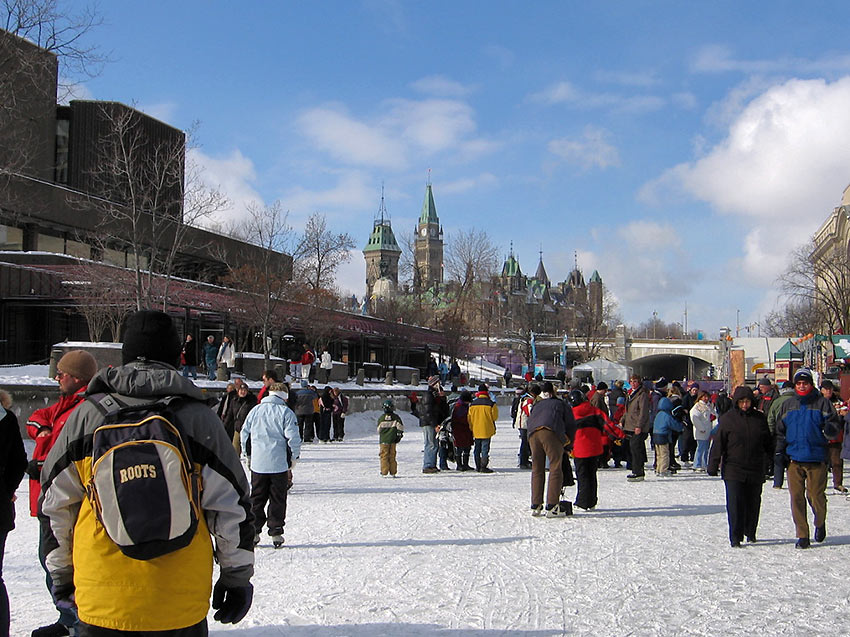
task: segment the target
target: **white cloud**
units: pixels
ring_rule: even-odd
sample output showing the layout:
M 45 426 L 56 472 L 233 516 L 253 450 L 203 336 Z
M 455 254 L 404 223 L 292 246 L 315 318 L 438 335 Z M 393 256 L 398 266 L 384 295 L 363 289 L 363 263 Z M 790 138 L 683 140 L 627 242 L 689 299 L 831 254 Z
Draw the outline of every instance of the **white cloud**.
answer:
M 163 102 L 161 103 L 142 105 L 137 105 L 136 108 L 148 115 L 165 123 L 175 121 L 178 109 L 178 104 L 171 102 Z
M 211 157 L 198 149 L 190 149 L 187 154 L 187 173 L 192 171 L 189 166 L 194 165 L 203 184 L 212 189 L 218 189 L 227 196 L 230 202 L 229 208 L 210 221 L 225 226 L 230 222 L 244 218 L 246 209 L 252 205 L 263 205 L 262 198 L 254 187 L 256 180 L 256 174 L 253 162 L 238 150 L 232 151 L 229 156 L 218 158 Z
M 850 70 L 850 55 L 844 54 L 831 54 L 815 59 L 785 57 L 774 59 L 753 59 L 749 60 L 735 58 L 732 47 L 722 44 L 714 44 L 705 46 L 698 50 L 691 67 L 694 72 L 711 73 L 736 72 L 752 74 L 793 73 L 844 73 Z
M 440 193 L 451 194 L 465 192 L 472 190 L 491 187 L 498 184 L 498 180 L 493 174 L 484 172 L 474 177 L 463 178 L 447 183 L 441 183 L 439 187 Z
M 58 103 L 66 105 L 73 100 L 91 100 L 95 98 L 87 85 L 81 83 L 71 82 L 67 82 L 64 78 L 60 78 L 57 93 Z
M 401 143 L 386 133 L 378 126 L 370 125 L 356 120 L 350 116 L 340 107 L 326 106 L 311 109 L 303 113 L 297 120 L 302 132 L 320 149 L 329 153 L 338 160 L 354 164 L 376 166 L 386 168 L 399 167 L 405 164 L 404 151 Z
M 595 73 L 596 79 L 601 82 L 606 82 L 626 86 L 645 87 L 655 86 L 661 83 L 657 75 L 654 71 L 635 72 L 619 71 L 599 71 Z
M 325 190 L 310 190 L 299 186 L 285 193 L 280 199 L 284 209 L 290 210 L 295 217 L 306 217 L 317 211 L 325 213 L 328 217 L 332 217 L 334 212 L 342 210 L 349 216 L 353 211 L 367 209 L 373 206 L 377 208 L 379 197 L 376 193 L 371 177 L 361 172 L 354 171 L 343 173 L 333 187 Z
M 336 274 L 336 286 L 342 296 L 347 296 L 356 295 L 361 301 L 366 292 L 366 285 L 365 281 L 366 265 L 361 249 L 355 249 L 349 252 L 351 257 L 349 261 L 338 267 Z
M 581 138 L 561 138 L 550 141 L 547 147 L 550 152 L 572 164 L 577 165 L 585 169 L 598 168 L 603 169 L 621 164 L 617 148 L 609 143 L 610 133 L 600 128 L 589 126 L 584 131 Z
M 352 116 L 340 105 L 328 105 L 310 109 L 301 114 L 297 121 L 301 133 L 318 148 L 328 153 L 336 159 L 355 166 L 373 166 L 390 170 L 404 170 L 408 165 L 411 157 L 421 158 L 447 152 L 466 159 L 493 152 L 501 146 L 495 141 L 473 137 L 476 130 L 475 111 L 462 100 L 436 98 L 419 100 L 396 98 L 383 101 L 379 107 L 380 113 L 368 120 L 361 120 Z
M 567 104 L 577 108 L 592 109 L 607 109 L 624 112 L 647 112 L 656 111 L 664 107 L 667 103 L 667 99 L 653 95 L 621 95 L 613 93 L 595 92 L 586 91 L 578 88 L 568 81 L 562 81 L 552 84 L 541 91 L 528 96 L 529 101 L 548 105 Z
M 673 167 L 642 189 L 638 196 L 645 201 L 663 201 L 666 196 L 689 196 L 706 202 L 719 212 L 740 219 L 743 230 L 740 238 L 743 257 L 741 273 L 756 283 L 771 284 L 784 267 L 784 256 L 813 233 L 839 200 L 850 177 L 850 117 L 850 76 L 831 83 L 821 80 L 793 80 L 774 86 L 747 104 L 730 126 L 726 137 L 699 160 Z
M 420 79 L 412 83 L 411 86 L 414 90 L 427 95 L 433 95 L 443 97 L 465 97 L 471 93 L 473 89 L 442 75 L 432 75 Z

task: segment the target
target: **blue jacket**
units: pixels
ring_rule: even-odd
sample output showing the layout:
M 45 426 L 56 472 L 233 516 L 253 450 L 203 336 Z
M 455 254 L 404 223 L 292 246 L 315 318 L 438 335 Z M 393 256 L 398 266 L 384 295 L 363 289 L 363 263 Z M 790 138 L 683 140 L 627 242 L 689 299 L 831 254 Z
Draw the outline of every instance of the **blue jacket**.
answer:
M 670 442 L 671 431 L 683 432 L 683 423 L 679 421 L 672 416 L 672 411 L 673 405 L 669 398 L 663 396 L 658 403 L 658 410 L 653 423 L 653 444 L 666 444 Z
M 830 401 L 822 396 L 816 388 L 804 396 L 794 395 L 780 405 L 776 421 L 776 453 L 785 453 L 792 461 L 821 463 L 827 460 L 827 441 L 837 436 L 840 428 L 840 419 Z
M 276 392 L 272 392 L 262 399 L 260 403 L 249 412 L 241 431 L 241 443 L 244 450 L 249 437 L 251 441 L 251 472 L 265 474 L 282 473 L 288 471 L 291 465 L 290 458 L 298 459 L 300 455 L 301 440 L 296 416 L 290 408 L 286 406 L 285 399 Z

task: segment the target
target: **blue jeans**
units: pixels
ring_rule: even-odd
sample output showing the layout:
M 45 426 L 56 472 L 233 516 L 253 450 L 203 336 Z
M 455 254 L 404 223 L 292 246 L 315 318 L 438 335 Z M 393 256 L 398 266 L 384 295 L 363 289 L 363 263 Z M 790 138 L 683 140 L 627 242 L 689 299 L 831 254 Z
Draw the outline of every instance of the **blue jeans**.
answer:
M 185 365 L 182 369 L 182 375 L 187 378 L 191 375 L 193 379 L 197 379 L 197 366 L 193 366 Z
M 489 453 L 491 438 L 486 438 L 484 439 L 474 439 L 474 449 L 473 453 L 476 470 L 480 470 L 482 468 L 487 466 L 489 462 Z
M 704 440 L 697 440 L 697 447 L 693 465 L 693 468 L 707 468 L 707 464 L 710 448 L 710 439 Z
M 438 447 L 436 439 L 436 427 L 427 425 L 422 427 L 424 438 L 424 446 L 423 469 L 430 468 L 436 468 L 437 464 L 437 457 Z
M 206 359 L 206 364 L 208 375 L 208 380 L 215 380 L 216 376 L 216 359 Z

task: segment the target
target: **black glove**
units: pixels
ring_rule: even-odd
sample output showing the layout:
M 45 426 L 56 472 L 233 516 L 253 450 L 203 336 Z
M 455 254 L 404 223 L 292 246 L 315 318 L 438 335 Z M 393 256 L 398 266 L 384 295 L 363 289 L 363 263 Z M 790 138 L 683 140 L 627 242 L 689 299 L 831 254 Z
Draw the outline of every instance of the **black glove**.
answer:
M 32 479 L 37 481 L 41 479 L 40 478 L 41 471 L 43 464 L 43 460 L 39 460 L 33 459 L 27 465 L 26 470 L 26 474 Z
M 75 594 L 75 587 L 72 581 L 65 584 L 58 584 L 54 583 L 51 588 L 51 592 L 56 607 L 60 610 L 76 611 Z
M 243 619 L 251 607 L 253 595 L 253 587 L 250 583 L 246 586 L 236 586 L 228 587 L 219 580 L 214 586 L 212 598 L 212 608 L 216 610 L 214 619 L 222 623 L 237 623 Z

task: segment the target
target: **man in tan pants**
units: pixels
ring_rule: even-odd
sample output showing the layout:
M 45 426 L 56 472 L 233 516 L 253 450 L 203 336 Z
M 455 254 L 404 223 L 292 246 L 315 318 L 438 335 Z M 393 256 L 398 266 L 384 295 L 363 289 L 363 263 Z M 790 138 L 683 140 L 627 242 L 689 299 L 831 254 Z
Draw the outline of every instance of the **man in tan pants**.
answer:
M 841 421 L 830 401 L 814 388 L 812 371 L 802 367 L 795 373 L 794 380 L 795 394 L 780 405 L 776 423 L 776 454 L 786 454 L 790 461 L 788 469 L 788 482 L 791 499 L 791 509 L 797 537 L 796 548 L 804 549 L 809 548 L 810 544 L 806 505 L 807 500 L 814 512 L 815 542 L 823 542 L 826 537 L 825 523 L 827 508 L 825 492 L 827 472 L 826 461 L 828 440 L 836 436 L 841 426 Z

